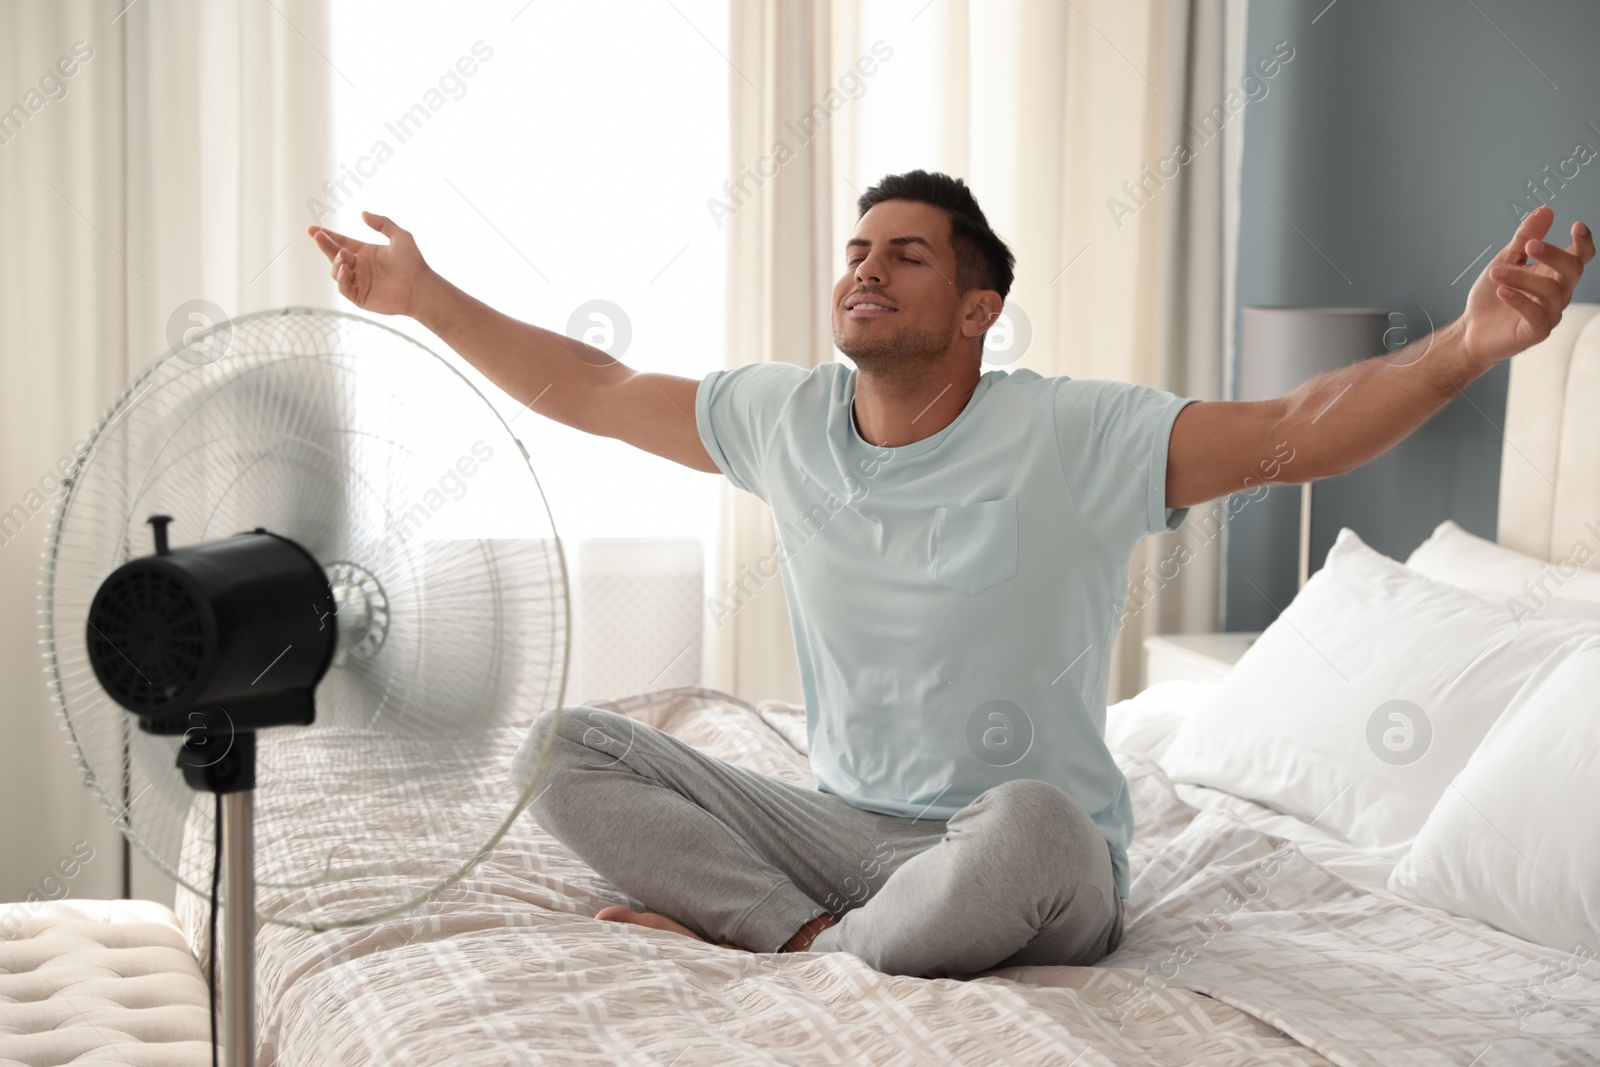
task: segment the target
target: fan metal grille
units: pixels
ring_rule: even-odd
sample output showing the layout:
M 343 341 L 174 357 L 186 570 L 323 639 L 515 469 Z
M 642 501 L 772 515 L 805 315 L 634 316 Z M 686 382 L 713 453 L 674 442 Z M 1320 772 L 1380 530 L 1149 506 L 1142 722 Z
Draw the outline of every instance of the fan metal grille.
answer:
M 41 571 L 40 610 L 48 682 L 85 779 L 134 847 L 199 899 L 207 895 L 214 851 L 211 801 L 189 789 L 175 766 L 180 737 L 141 732 L 90 669 L 89 611 L 109 574 L 146 551 L 150 514 L 170 514 L 173 550 L 263 528 L 301 544 L 327 570 L 345 562 L 359 566 L 369 609 L 383 618 L 383 641 L 355 648 L 318 683 L 314 725 L 265 729 L 259 734 L 255 829 L 258 915 L 266 921 L 317 929 L 379 921 L 446 891 L 489 853 L 537 787 L 512 781 L 511 757 L 535 716 L 563 701 L 569 653 L 567 574 L 563 550 L 527 453 L 508 424 L 454 365 L 393 329 L 359 316 L 302 308 L 252 314 L 213 328 L 231 330 L 231 342 L 213 362 L 196 364 L 175 349 L 136 378 L 93 430 L 89 450 L 65 479 Z M 127 669 L 115 684 L 148 700 L 182 701 L 182 680 L 213 651 L 211 620 L 203 616 L 202 646 L 139 642 L 141 633 L 193 623 L 179 596 L 156 583 L 127 588 L 108 611 L 104 639 Z M 331 612 L 317 617 L 322 626 L 348 623 Z
M 89 655 L 101 683 L 119 704 L 145 714 L 158 713 L 172 702 L 175 695 L 189 689 L 198 680 L 206 655 L 202 607 L 188 589 L 170 575 L 142 567 L 121 572 L 102 587 L 89 616 Z

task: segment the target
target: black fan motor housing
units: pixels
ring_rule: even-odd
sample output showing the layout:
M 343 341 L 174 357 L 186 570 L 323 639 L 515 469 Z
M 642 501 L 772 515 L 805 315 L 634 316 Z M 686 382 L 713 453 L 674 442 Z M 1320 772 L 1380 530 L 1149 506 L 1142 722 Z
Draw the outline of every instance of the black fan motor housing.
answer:
M 267 726 L 311 724 L 315 719 L 314 690 L 333 659 L 337 639 L 332 591 L 322 566 L 297 542 L 262 529 L 176 550 L 166 549 L 165 516 L 155 516 L 157 553 L 124 563 L 104 580 L 91 603 L 86 632 L 89 659 L 99 683 L 116 702 L 139 717 L 141 728 L 155 734 L 184 734 L 200 723 L 208 733 L 253 731 Z

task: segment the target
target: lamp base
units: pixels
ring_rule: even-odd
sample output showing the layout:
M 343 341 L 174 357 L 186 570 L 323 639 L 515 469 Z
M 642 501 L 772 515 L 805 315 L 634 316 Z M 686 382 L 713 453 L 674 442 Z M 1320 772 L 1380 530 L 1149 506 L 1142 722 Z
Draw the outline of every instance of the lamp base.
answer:
M 1302 488 L 1300 515 L 1300 532 L 1298 578 L 1297 589 L 1303 589 L 1308 580 L 1310 562 L 1313 491 L 1313 482 L 1304 482 Z

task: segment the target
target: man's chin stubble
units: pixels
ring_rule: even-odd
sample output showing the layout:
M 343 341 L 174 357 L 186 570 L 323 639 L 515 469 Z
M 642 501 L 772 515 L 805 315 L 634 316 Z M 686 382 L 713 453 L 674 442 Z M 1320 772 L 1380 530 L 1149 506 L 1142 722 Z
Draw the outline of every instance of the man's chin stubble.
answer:
M 860 375 L 886 381 L 916 381 L 937 365 L 945 346 L 931 334 L 907 334 L 903 332 L 882 340 L 846 342 L 843 336 L 836 332 L 833 336 L 835 346 L 855 363 Z

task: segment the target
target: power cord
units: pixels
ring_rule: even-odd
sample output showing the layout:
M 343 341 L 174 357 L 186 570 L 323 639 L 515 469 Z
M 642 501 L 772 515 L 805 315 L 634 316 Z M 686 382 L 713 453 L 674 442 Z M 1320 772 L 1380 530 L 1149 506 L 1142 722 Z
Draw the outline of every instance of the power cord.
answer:
M 220 875 L 222 860 L 222 793 L 215 793 L 215 817 L 214 835 L 215 851 L 210 893 L 208 956 L 208 979 L 210 999 L 211 1043 L 211 1057 L 212 1067 L 218 1067 L 217 1003 L 216 988 L 217 923 Z

